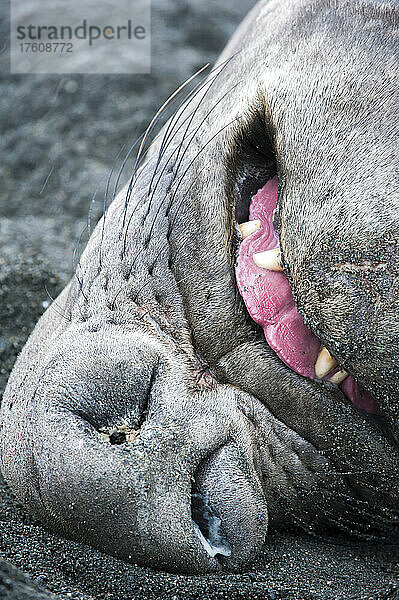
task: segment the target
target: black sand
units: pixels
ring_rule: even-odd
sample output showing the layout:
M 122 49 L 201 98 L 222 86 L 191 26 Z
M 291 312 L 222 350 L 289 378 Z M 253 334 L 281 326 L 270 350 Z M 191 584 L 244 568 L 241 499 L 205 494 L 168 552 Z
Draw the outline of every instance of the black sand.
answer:
M 316 600 L 321 599 L 392 600 L 399 597 L 399 551 L 392 547 L 381 548 L 371 544 L 348 542 L 342 538 L 329 541 L 305 536 L 272 534 L 263 554 L 249 572 L 239 575 L 224 574 L 217 576 L 186 576 L 161 573 L 127 564 L 80 544 L 59 538 L 48 533 L 30 518 L 14 499 L 4 484 L 0 486 L 1 509 L 0 518 L 0 554 L 30 576 L 31 580 L 27 581 L 6 563 L 0 563 L 0 598 L 14 599 L 33 598 L 42 600 L 43 588 L 50 589 L 57 597 L 84 600 L 118 600 L 168 598 L 172 600 L 193 600 L 199 598 L 206 600 L 265 599 Z
M 190 0 L 153 0 L 153 72 L 151 76 L 9 76 L 7 43 L 8 33 L 7 15 L 2 20 L 0 58 L 3 91 L 0 96 L 1 161 L 0 212 L 0 387 L 2 391 L 13 363 L 27 336 L 49 301 L 48 292 L 55 297 L 72 273 L 72 250 L 84 226 L 90 200 L 96 189 L 100 198 L 113 161 L 123 145 L 132 143 L 159 105 L 186 78 L 206 62 L 213 61 L 241 18 L 253 4 L 255 0 Z M 263 555 L 246 574 L 194 577 L 170 575 L 128 565 L 85 546 L 58 538 L 46 532 L 22 509 L 0 478 L 0 599 L 39 600 L 54 598 L 91 600 L 155 598 L 182 599 L 294 599 L 391 600 L 399 597 L 399 552 L 396 548 L 339 539 L 330 541 L 304 536 L 271 534 Z M 94 209 L 95 216 L 100 211 L 101 199 Z

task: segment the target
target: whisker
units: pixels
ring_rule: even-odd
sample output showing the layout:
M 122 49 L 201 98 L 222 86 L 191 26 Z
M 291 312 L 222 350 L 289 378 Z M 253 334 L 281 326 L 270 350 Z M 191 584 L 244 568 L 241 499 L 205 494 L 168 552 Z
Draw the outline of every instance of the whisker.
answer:
M 218 134 L 238 119 L 235 119 L 229 123 L 219 130 L 205 145 L 197 154 L 191 162 L 189 167 L 200 154 L 207 144 L 211 142 Z M 169 232 L 172 230 L 180 209 L 186 197 L 183 197 L 178 205 L 174 214 L 174 218 L 169 225 Z M 154 260 L 153 264 L 155 264 L 159 257 L 165 249 L 166 245 L 164 245 L 160 250 L 156 256 Z M 188 192 L 198 183 L 195 179 L 189 187 L 187 191 Z M 134 265 L 138 257 L 137 255 L 130 268 L 129 275 L 130 276 Z M 125 235 L 123 252 L 126 253 L 126 235 Z M 129 227 L 133 214 L 129 218 L 128 227 Z M 188 170 L 182 175 L 185 175 Z M 201 173 L 203 169 L 198 172 Z
M 207 64 L 194 74 L 187 79 L 181 86 L 175 90 L 157 111 L 146 130 L 146 131 L 140 145 L 133 170 L 133 172 L 129 182 L 128 189 L 125 200 L 124 213 L 122 223 L 122 230 L 124 230 L 127 210 L 134 184 L 134 179 L 136 175 L 139 164 L 142 157 L 144 146 L 153 128 L 167 107 L 187 85 L 189 85 L 193 79 L 202 73 L 209 65 Z
M 149 186 L 148 195 L 151 193 L 153 183 L 158 167 L 163 156 L 165 152 L 169 145 L 171 136 L 179 131 L 181 124 L 176 132 L 175 128 L 181 115 L 181 108 L 187 103 L 187 106 L 196 95 L 195 93 L 193 97 L 189 102 L 187 102 L 194 91 L 199 87 L 205 85 L 204 80 L 206 81 L 207 77 L 203 78 L 195 87 L 195 88 L 186 95 L 180 104 L 171 118 L 168 124 L 160 146 L 160 149 L 158 155 L 157 160 Z
M 114 310 L 115 309 L 116 301 L 119 296 L 124 290 L 125 289 L 122 285 L 114 297 L 112 301 L 108 303 L 108 307 L 112 310 Z
M 88 299 L 83 289 L 83 282 L 79 277 L 77 271 L 77 266 L 80 266 L 80 262 L 79 260 L 76 267 L 76 259 L 77 249 L 75 246 L 73 253 L 73 257 L 74 275 L 76 278 L 79 284 L 79 288 L 82 295 L 86 301 L 88 303 Z M 83 233 L 82 231 L 81 236 Z
M 90 201 L 89 210 L 88 209 L 87 225 L 89 239 L 91 237 L 92 229 L 91 222 L 92 224 L 92 215 L 94 208 L 95 203 L 97 194 L 100 188 L 106 180 L 107 175 L 104 175 L 101 179 L 94 192 Z
M 192 140 L 203 124 L 207 118 L 214 110 L 224 99 L 228 95 L 235 89 L 240 82 L 231 87 L 226 93 L 222 95 L 219 99 L 212 107 L 208 113 L 195 131 L 192 137 L 186 146 L 183 154 L 181 157 L 176 170 L 176 176 L 179 169 L 179 167 L 190 144 Z M 188 124 L 182 141 L 184 141 L 189 130 L 189 128 L 194 118 L 197 111 L 202 104 L 213 85 L 223 71 L 223 70 L 228 63 L 226 63 L 221 71 L 215 76 L 202 97 L 195 110 Z M 183 147 L 183 144 L 180 144 L 177 159 L 179 158 L 181 148 Z
M 174 91 L 158 110 L 151 121 L 147 129 L 144 137 L 139 148 L 138 155 L 142 152 L 144 146 L 152 129 L 159 117 L 165 109 L 176 96 L 193 80 L 198 76 L 206 69 L 208 68 L 209 64 L 207 64 L 190 77 L 178 88 Z
M 200 155 L 213 139 L 234 122 L 237 118 L 232 121 L 219 130 L 216 134 L 211 137 L 190 162 L 188 166 L 179 180 L 176 188 L 172 195 L 170 200 L 168 204 L 168 208 L 166 212 L 168 213 L 171 207 L 182 182 L 188 171 L 191 167 L 194 162 Z M 152 235 L 153 229 L 161 209 L 163 205 L 163 201 L 161 201 L 157 210 L 155 216 L 151 225 L 147 239 L 149 241 Z M 194 137 L 203 123 L 208 117 L 211 111 L 204 117 L 193 135 Z M 213 110 L 216 106 L 223 98 L 223 96 L 218 102 L 211 110 Z M 185 154 L 186 150 L 185 150 L 180 160 L 181 162 Z
M 190 115 L 192 114 L 191 121 L 202 102 L 207 92 L 226 67 L 235 56 L 234 55 L 218 65 L 201 81 L 197 83 L 193 90 L 188 93 L 179 106 L 169 123 L 163 138 L 154 170 L 150 183 L 148 193 L 148 197 L 151 194 L 153 182 L 159 166 L 160 162 L 171 142 L 186 121 L 190 119 Z M 198 95 L 207 84 L 209 86 L 204 95 L 194 110 L 182 122 L 177 129 L 176 129 L 181 113 L 181 109 L 184 105 L 185 110 L 189 105 Z M 174 123 L 175 116 L 176 118 L 177 116 L 176 123 Z M 183 139 L 186 137 L 183 134 Z
M 205 99 L 206 95 L 221 72 L 221 70 L 213 79 L 205 93 L 201 98 L 196 107 L 188 117 L 189 121 L 179 145 L 171 154 L 165 164 L 159 176 L 155 187 L 152 191 L 147 212 L 148 215 L 154 195 L 163 174 L 167 167 L 168 163 L 177 150 L 176 162 L 178 161 L 182 147 L 187 137 L 190 126 L 195 116 L 195 115 L 202 103 Z M 178 163 L 173 176 L 171 184 L 172 185 L 176 179 L 178 173 L 183 159 L 191 143 L 202 126 L 203 124 L 212 112 L 219 104 L 238 84 L 236 84 L 221 97 L 210 110 L 197 127 L 192 134 L 190 140 L 187 142 L 186 147 Z M 185 120 L 179 128 L 184 124 Z
M 73 269 L 75 273 L 77 269 L 79 266 L 80 268 L 80 258 L 79 254 L 80 242 L 82 237 L 84 233 L 87 229 L 86 225 L 82 230 L 79 236 L 74 249 L 73 252 Z
M 53 164 L 47 176 L 39 193 L 40 196 L 43 192 L 54 170 L 54 164 Z
M 207 146 L 212 142 L 215 137 L 232 124 L 240 119 L 240 117 L 237 117 L 231 121 L 224 126 L 206 142 L 206 144 L 200 149 L 196 155 L 191 161 L 188 166 L 179 180 L 178 184 L 173 194 L 170 205 L 172 204 L 181 185 L 184 178 L 194 162 L 200 155 Z M 178 212 L 182 205 L 184 198 L 183 198 L 178 205 L 176 210 L 174 214 L 174 218 L 171 224 L 170 230 L 172 229 L 176 220 Z
M 152 282 L 151 278 L 149 278 L 139 289 L 134 296 L 132 300 L 134 304 L 135 303 L 136 305 L 139 296 L 142 291 Z
M 172 222 L 171 228 L 172 228 L 177 217 L 178 212 L 185 198 L 182 198 L 175 212 L 174 218 Z M 166 244 L 164 244 L 159 251 L 156 256 L 153 262 L 154 266 L 162 253 L 166 248 Z M 130 277 L 134 266 L 140 254 L 137 254 L 131 265 L 129 269 L 129 273 L 128 278 Z M 138 296 L 145 287 L 149 284 L 150 280 L 139 289 L 134 298 L 134 302 L 136 302 Z M 187 190 L 189 192 L 192 188 L 198 181 L 194 180 Z M 217 133 L 219 133 L 234 121 L 228 124 Z M 130 217 L 128 224 L 129 225 L 133 215 L 133 213 Z M 207 142 L 210 143 L 217 134 L 214 135 L 212 139 Z M 201 151 L 197 152 L 197 156 L 199 155 Z M 124 246 L 124 252 L 127 250 Z
M 66 312 L 66 307 L 62 308 L 56 301 L 52 296 L 48 290 L 47 286 L 45 285 L 44 287 L 47 295 L 49 299 L 50 299 L 52 303 L 52 307 L 54 306 L 60 310 L 56 310 L 54 307 L 53 309 L 60 317 L 69 322 L 73 321 L 72 320 L 71 317 L 66 315 L 65 310 Z
M 203 151 L 222 131 L 228 127 L 233 123 L 239 119 L 238 117 L 228 123 L 212 136 L 197 153 L 189 164 L 187 168 L 179 180 L 178 185 L 172 197 L 171 205 L 176 194 L 180 186 L 182 181 L 190 168 L 194 162 L 200 155 Z M 126 253 L 127 236 L 131 221 L 134 215 L 134 212 L 132 212 L 129 218 L 125 232 L 123 244 L 122 254 Z M 161 201 L 160 206 L 157 211 L 153 222 L 151 228 L 151 232 L 159 213 L 160 209 L 163 204 L 163 201 Z M 183 197 L 178 206 L 178 210 L 181 206 L 184 198 Z M 158 257 L 164 249 L 163 247 L 160 252 L 157 256 Z M 175 212 L 175 219 L 177 215 L 177 212 Z
M 107 210 L 107 202 L 109 190 L 110 182 L 118 159 L 121 153 L 125 147 L 125 143 L 120 149 L 117 154 L 115 158 L 107 180 L 106 188 L 104 193 L 103 208 L 103 213 L 102 228 L 101 239 L 99 249 L 99 264 L 100 270 L 102 267 L 102 249 L 104 237 L 106 216 Z
M 118 172 L 113 191 L 112 200 L 114 200 L 116 196 L 117 190 L 123 170 L 132 152 L 137 145 L 142 139 L 145 134 L 145 130 L 135 142 L 131 145 L 129 150 L 126 155 Z
M 343 494 L 336 490 L 332 491 L 325 488 L 323 492 L 333 498 L 338 498 L 344 502 L 346 506 L 350 505 L 351 509 L 354 510 L 361 515 L 378 522 L 378 523 L 386 525 L 390 527 L 395 526 L 399 526 L 399 516 L 397 513 L 392 516 L 392 511 L 388 508 L 382 510 L 380 507 L 372 505 L 369 501 L 362 500 L 346 494 Z
M 131 153 L 143 136 L 145 132 L 143 132 L 135 142 L 131 145 L 129 150 L 126 154 L 123 162 L 120 168 L 119 168 L 117 177 L 114 186 L 112 200 L 114 200 L 116 195 L 116 191 L 118 187 L 121 175 L 128 159 Z M 91 220 L 92 222 L 92 215 L 95 202 L 98 191 L 102 185 L 103 181 L 107 180 L 105 175 L 98 185 L 95 191 L 92 196 L 90 203 L 87 221 L 88 235 L 90 239 L 92 232 Z

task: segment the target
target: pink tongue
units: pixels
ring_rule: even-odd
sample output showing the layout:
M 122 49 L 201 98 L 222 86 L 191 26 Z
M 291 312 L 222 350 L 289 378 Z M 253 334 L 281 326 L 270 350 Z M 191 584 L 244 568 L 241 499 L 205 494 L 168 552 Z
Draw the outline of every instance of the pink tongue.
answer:
M 236 277 L 238 286 L 251 318 L 262 327 L 268 344 L 289 367 L 301 375 L 314 379 L 315 375 L 314 367 L 321 346 L 320 341 L 305 325 L 296 308 L 288 281 L 284 273 L 265 270 L 256 265 L 252 257 L 254 253 L 272 249 L 280 245 L 272 224 L 273 214 L 277 201 L 278 179 L 276 177 L 269 181 L 252 197 L 249 214 L 249 220 L 260 219 L 261 229 L 247 238 L 240 244 L 236 268 Z M 369 412 L 379 412 L 377 404 L 367 392 L 362 392 L 354 379 L 349 376 L 341 385 L 341 389 L 357 407 Z

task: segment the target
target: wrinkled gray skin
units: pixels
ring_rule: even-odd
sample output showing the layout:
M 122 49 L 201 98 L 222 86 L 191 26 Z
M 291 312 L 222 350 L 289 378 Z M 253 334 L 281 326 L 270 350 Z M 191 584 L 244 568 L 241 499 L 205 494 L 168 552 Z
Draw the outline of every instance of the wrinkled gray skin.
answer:
M 15 365 L 1 409 L 1 470 L 17 496 L 47 527 L 130 561 L 171 570 L 198 572 L 243 568 L 265 542 L 268 527 L 300 526 L 308 530 L 332 526 L 385 538 L 398 532 L 399 460 L 397 441 L 399 400 L 396 361 L 399 340 L 398 299 L 399 182 L 397 169 L 399 113 L 397 82 L 399 60 L 396 3 L 380 12 L 372 2 L 339 3 L 339 10 L 321 2 L 260 2 L 237 31 L 214 70 L 153 142 L 130 188 L 116 198 L 90 239 L 74 279 L 42 317 Z M 306 321 L 340 363 L 379 401 L 384 416 L 376 419 L 358 412 L 336 388 L 300 377 L 278 359 L 248 315 L 235 285 L 234 265 L 239 237 L 235 221 L 245 220 L 250 195 L 277 172 L 280 182 L 278 223 L 284 262 L 298 308 Z M 207 495 L 233 553 L 228 557 L 209 557 L 195 531 L 191 510 L 192 492 Z M 102 433 L 126 427 L 138 437 L 128 443 L 114 444 Z

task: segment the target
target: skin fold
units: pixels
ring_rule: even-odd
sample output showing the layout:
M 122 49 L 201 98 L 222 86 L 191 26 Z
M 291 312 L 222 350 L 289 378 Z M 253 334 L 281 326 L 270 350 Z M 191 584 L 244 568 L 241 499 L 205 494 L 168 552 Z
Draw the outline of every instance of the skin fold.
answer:
M 399 134 L 397 7 L 369 2 L 268 2 L 260 2 L 242 23 L 212 71 L 194 80 L 195 86 L 166 125 L 147 149 L 145 142 L 131 180 L 105 211 L 80 259 L 75 277 L 42 317 L 18 359 L 8 384 L 0 412 L 0 467 L 13 492 L 46 527 L 129 561 L 174 571 L 195 572 L 243 569 L 267 541 L 268 527 L 298 527 L 309 531 L 335 528 L 384 541 L 398 535 L 399 456 L 398 447 L 398 241 L 399 237 L 397 155 Z M 374 418 L 356 409 L 335 386 L 301 377 L 286 366 L 268 346 L 259 327 L 250 319 L 235 282 L 234 269 L 240 237 L 236 223 L 247 220 L 249 197 L 275 175 L 280 179 L 276 221 L 284 266 L 300 315 L 336 359 L 378 401 L 382 414 Z M 197 534 L 192 512 L 193 493 L 206 500 L 220 523 L 220 531 L 231 552 L 211 557 Z

